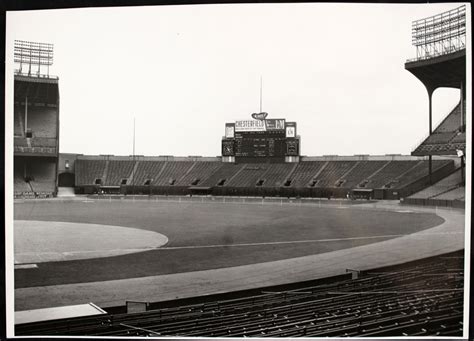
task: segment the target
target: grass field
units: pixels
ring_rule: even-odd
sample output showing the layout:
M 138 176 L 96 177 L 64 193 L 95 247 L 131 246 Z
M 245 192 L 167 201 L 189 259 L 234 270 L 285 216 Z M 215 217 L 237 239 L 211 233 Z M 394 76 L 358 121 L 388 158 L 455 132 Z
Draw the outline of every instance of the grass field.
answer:
M 15 270 L 15 287 L 19 288 L 72 283 L 79 283 L 151 276 L 156 275 L 211 269 L 264 262 L 315 254 L 377 242 L 423 230 L 441 224 L 444 219 L 432 213 L 402 212 L 324 205 L 320 207 L 302 205 L 277 205 L 202 203 L 140 202 L 119 201 L 115 202 L 100 201 L 90 202 L 73 201 L 69 202 L 50 201 L 34 202 L 15 203 L 14 219 L 23 220 L 56 221 L 97 224 L 131 227 L 158 232 L 168 237 L 169 241 L 164 247 L 150 251 L 103 258 L 41 263 L 34 269 Z

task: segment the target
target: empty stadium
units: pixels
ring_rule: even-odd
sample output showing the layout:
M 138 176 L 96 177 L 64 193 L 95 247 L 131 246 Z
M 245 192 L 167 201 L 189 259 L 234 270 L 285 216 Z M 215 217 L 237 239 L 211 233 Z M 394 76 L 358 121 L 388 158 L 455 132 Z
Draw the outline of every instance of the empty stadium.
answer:
M 15 39 L 13 56 L 15 63 L 12 113 L 14 224 L 14 288 L 15 336 L 264 337 L 388 337 L 423 336 L 458 337 L 467 335 L 465 291 L 465 205 L 471 194 L 466 191 L 467 140 L 470 135 L 470 105 L 466 93 L 466 15 L 471 15 L 464 5 L 436 15 L 412 20 L 412 42 L 416 49 L 416 57 L 408 56 L 399 66 L 427 90 L 428 135 L 412 149 L 411 154 L 303 156 L 306 136 L 299 134 L 306 123 L 282 116 L 272 117 L 261 109 L 250 118 L 219 122 L 225 132 L 219 144 L 220 156 L 135 155 L 135 135 L 132 155 L 61 153 L 60 119 L 64 114 L 59 93 L 66 92 L 59 77 L 48 74 L 53 62 L 53 45 Z M 433 94 L 437 88 L 457 88 L 460 100 L 437 123 L 433 123 Z M 182 137 L 171 143 L 193 144 Z M 104 128 L 103 139 L 113 132 Z

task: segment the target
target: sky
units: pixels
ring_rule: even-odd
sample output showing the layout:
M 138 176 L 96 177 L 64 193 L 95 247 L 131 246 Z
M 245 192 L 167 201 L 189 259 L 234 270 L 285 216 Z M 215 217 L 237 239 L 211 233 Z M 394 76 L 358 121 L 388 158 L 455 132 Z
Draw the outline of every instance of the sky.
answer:
M 136 155 L 217 156 L 221 154 L 221 142 L 226 122 L 250 118 L 251 113 L 259 111 L 260 95 L 260 76 L 263 80 L 263 111 L 268 112 L 268 118 L 281 118 L 297 122 L 297 131 L 301 138 L 301 155 L 408 154 L 428 135 L 428 98 L 423 84 L 403 68 L 405 60 L 415 57 L 415 47 L 411 45 L 411 22 L 458 7 L 458 3 L 437 4 L 235 4 L 96 8 L 7 12 L 7 72 L 13 73 L 13 43 L 15 39 L 54 44 L 54 63 L 49 73 L 59 77 L 60 105 L 60 153 L 132 155 L 133 151 L 133 123 L 135 119 Z M 437 89 L 433 97 L 434 123 L 439 123 L 459 101 L 459 89 Z M 7 107 L 7 115 L 13 116 L 12 107 Z

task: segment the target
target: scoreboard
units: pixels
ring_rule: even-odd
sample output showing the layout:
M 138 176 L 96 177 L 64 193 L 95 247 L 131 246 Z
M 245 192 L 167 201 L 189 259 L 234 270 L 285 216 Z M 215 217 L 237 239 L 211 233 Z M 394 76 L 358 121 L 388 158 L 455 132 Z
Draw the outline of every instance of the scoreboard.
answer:
M 252 133 L 236 133 L 235 138 L 235 157 L 278 157 L 285 156 L 286 148 L 286 140 L 284 132 L 280 133 L 262 132 L 256 132 Z
M 233 156 L 237 159 L 242 158 L 248 159 L 249 158 L 255 159 L 274 158 L 283 159 L 287 156 L 299 156 L 299 138 L 296 134 L 296 122 L 287 122 L 283 119 L 268 119 L 266 120 L 252 120 L 238 121 L 226 124 L 225 136 L 222 141 L 222 156 Z

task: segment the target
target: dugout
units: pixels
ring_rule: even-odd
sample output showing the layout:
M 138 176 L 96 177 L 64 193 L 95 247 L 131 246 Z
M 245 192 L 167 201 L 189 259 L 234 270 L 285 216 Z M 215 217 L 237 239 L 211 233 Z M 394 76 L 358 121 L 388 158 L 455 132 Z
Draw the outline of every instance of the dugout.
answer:
M 369 200 L 373 198 L 373 189 L 369 189 L 355 188 L 357 189 L 352 189 L 350 193 L 352 199 L 364 199 Z
M 190 186 L 189 189 L 191 195 L 211 195 L 212 193 L 212 187 L 198 186 Z

